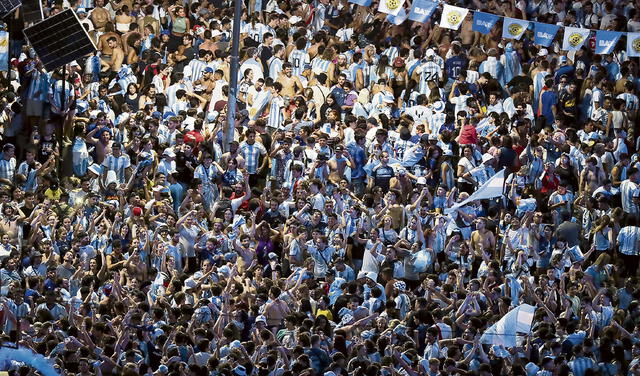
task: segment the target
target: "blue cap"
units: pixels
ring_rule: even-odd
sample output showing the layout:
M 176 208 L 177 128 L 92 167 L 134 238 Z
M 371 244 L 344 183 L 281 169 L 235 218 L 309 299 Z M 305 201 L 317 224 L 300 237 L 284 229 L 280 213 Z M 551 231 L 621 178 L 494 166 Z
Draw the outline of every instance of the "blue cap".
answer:
M 213 73 L 214 71 L 214 69 L 210 67 L 206 67 L 203 71 L 205 73 Z
M 162 118 L 162 114 L 160 112 L 156 111 L 154 112 L 153 112 L 151 116 L 152 116 L 152 118 L 160 119 Z
M 160 34 L 163 35 L 170 35 L 171 33 L 170 31 L 165 29 L 166 30 L 162 30 Z
M 170 111 L 165 113 L 162 116 L 163 120 L 165 120 L 169 118 L 170 117 L 175 116 L 177 115 L 173 112 Z

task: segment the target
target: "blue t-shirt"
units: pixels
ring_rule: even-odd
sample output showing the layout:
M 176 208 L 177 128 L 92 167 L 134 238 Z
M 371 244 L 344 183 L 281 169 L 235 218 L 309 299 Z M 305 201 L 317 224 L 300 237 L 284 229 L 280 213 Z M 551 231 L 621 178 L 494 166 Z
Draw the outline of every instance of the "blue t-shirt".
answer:
M 556 92 L 552 91 L 545 91 L 542 95 L 541 101 L 542 105 L 541 113 L 547 120 L 547 124 L 551 124 L 555 122 L 555 119 L 552 110 L 552 106 L 557 105 L 558 101 L 558 96 Z

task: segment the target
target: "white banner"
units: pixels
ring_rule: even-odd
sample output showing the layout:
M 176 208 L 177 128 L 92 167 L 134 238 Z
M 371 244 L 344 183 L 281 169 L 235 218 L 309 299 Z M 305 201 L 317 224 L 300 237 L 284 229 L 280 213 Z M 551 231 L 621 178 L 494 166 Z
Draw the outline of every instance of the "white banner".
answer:
M 489 199 L 502 196 L 503 192 L 505 177 L 505 168 L 490 178 L 489 180 L 482 185 L 471 195 L 466 199 L 461 202 L 455 204 L 451 207 L 444 210 L 445 214 L 449 214 L 468 203 L 476 200 Z
M 497 322 L 487 329 L 479 341 L 484 344 L 501 345 L 507 348 L 516 346 L 516 337 L 517 333 L 529 334 L 536 307 L 526 304 L 522 304 L 510 311 Z
M 468 9 L 444 4 L 441 19 L 439 25 L 440 27 L 449 29 L 458 30 L 469 11 Z
M 393 16 L 397 16 L 403 8 L 405 0 L 380 0 L 380 5 L 379 3 L 378 11 L 384 13 L 389 14 Z
M 590 29 L 577 28 L 571 27 L 564 27 L 563 45 L 562 49 L 566 51 L 575 51 L 581 48 L 584 43 L 589 37 Z

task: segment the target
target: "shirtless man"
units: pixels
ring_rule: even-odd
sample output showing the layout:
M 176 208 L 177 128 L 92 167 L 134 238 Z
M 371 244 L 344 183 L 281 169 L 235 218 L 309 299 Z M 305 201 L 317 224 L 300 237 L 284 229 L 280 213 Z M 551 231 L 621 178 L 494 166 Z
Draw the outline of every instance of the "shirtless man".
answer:
M 101 164 L 110 152 L 111 148 L 111 134 L 108 129 L 102 127 L 96 126 L 97 127 L 86 135 L 86 142 L 95 145 L 96 163 Z M 96 131 L 100 131 L 99 138 L 95 138 L 94 135 L 98 132 Z
M 342 145 L 337 145 L 335 148 L 335 155 L 328 161 L 328 165 L 330 172 L 335 173 L 341 178 L 345 178 L 344 173 L 347 166 L 351 167 L 354 165 L 349 154 Z
M 95 0 L 95 8 L 91 11 L 90 18 L 93 23 L 95 28 L 99 31 L 104 31 L 106 24 L 111 20 L 111 16 L 108 10 L 104 8 L 105 0 Z
M 591 157 L 586 160 L 586 165 L 582 172 L 580 176 L 580 191 L 585 192 L 590 196 L 597 188 L 601 186 L 606 177 L 602 169 L 597 167 L 597 161 L 595 157 Z
M 331 84 L 333 85 L 337 83 L 340 73 L 347 72 L 349 67 L 346 56 L 344 54 L 340 54 L 337 58 L 337 63 L 331 63 L 328 69 L 327 75 Z
M 460 28 L 460 34 L 462 42 L 463 47 L 467 50 L 471 47 L 476 45 L 478 38 L 478 32 L 474 32 L 472 29 L 473 25 L 473 17 L 470 11 L 465 18 Z
M 486 251 L 490 254 L 494 250 L 495 246 L 495 238 L 492 232 L 486 229 L 486 218 L 481 217 L 477 219 L 476 224 L 476 230 L 472 232 L 471 237 L 471 241 L 470 245 L 475 257 L 476 262 L 479 264 L 482 260 L 482 253 Z
M 301 95 L 303 87 L 301 82 L 299 78 L 292 75 L 292 67 L 290 63 L 286 62 L 283 65 L 283 69 L 278 77 L 277 82 L 282 84 L 283 88 L 281 93 L 283 97 L 287 97 L 292 98 L 297 95 Z
M 111 37 L 107 39 L 107 44 L 112 53 L 110 61 L 103 61 L 103 67 L 105 64 L 110 67 L 112 71 L 117 72 L 119 71 L 122 65 L 124 58 L 124 52 L 122 48 L 118 45 L 118 41 L 115 37 Z
M 264 315 L 267 320 L 267 327 L 275 333 L 279 329 L 282 324 L 285 317 L 290 313 L 290 309 L 288 305 L 284 301 L 280 299 L 281 292 L 280 288 L 274 286 L 270 288 L 269 292 L 269 296 L 272 301 L 265 305 Z

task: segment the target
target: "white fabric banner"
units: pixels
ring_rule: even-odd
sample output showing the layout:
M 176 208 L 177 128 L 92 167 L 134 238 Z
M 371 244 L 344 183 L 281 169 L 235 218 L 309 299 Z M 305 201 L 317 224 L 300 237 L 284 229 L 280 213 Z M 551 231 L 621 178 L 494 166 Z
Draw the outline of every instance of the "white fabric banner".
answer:
M 575 51 L 581 48 L 584 43 L 589 37 L 590 29 L 577 28 L 571 27 L 564 27 L 563 45 L 562 49 L 566 51 Z
M 522 304 L 510 311 L 497 322 L 487 329 L 480 339 L 482 344 L 501 345 L 507 348 L 516 346 L 516 337 L 517 333 L 529 334 L 536 307 L 526 304 Z
M 445 4 L 443 7 L 441 18 L 439 25 L 440 27 L 449 29 L 458 30 L 469 11 L 468 9 L 449 5 Z
M 468 203 L 476 200 L 489 199 L 502 196 L 503 192 L 505 177 L 505 168 L 490 178 L 489 180 L 482 185 L 471 195 L 466 199 L 459 203 L 454 204 L 453 206 L 444 210 L 445 214 L 449 214 Z
M 397 16 L 403 8 L 405 0 L 380 0 L 380 5 L 379 3 L 378 11 L 384 13 L 389 14 L 393 16 Z

